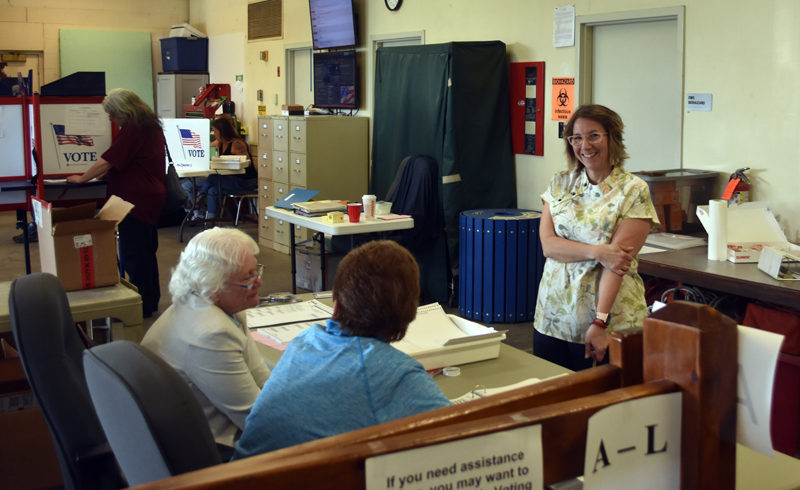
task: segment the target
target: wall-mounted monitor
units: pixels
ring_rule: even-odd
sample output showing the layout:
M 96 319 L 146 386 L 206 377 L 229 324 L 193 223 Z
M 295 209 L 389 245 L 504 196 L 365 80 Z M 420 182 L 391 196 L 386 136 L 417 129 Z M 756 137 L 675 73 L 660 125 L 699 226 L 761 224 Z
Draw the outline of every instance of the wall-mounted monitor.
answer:
M 314 105 L 315 107 L 354 109 L 358 109 L 358 76 L 356 58 L 356 54 L 354 50 L 313 53 Z
M 309 0 L 313 46 L 315 50 L 334 48 L 351 47 L 356 46 L 356 24 L 352 0 Z

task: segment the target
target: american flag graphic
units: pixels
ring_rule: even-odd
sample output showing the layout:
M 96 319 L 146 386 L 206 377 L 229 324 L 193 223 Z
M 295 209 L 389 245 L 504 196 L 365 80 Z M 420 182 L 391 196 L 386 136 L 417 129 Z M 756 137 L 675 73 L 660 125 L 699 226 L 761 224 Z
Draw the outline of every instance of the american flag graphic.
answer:
M 93 137 L 86 135 L 69 135 L 65 134 L 65 125 L 54 124 L 53 128 L 57 141 L 59 145 L 94 146 Z
M 355 86 L 340 86 L 340 95 L 341 103 L 348 105 L 355 104 Z
M 183 146 L 188 146 L 196 148 L 202 148 L 199 134 L 192 131 L 188 129 L 179 129 Z

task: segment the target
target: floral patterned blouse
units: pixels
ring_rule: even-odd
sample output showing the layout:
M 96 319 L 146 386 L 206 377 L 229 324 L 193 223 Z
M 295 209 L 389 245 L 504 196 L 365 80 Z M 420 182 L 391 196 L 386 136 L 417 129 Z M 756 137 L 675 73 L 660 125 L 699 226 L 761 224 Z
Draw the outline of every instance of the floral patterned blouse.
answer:
M 541 197 L 549 206 L 556 234 L 565 239 L 590 244 L 609 244 L 619 221 L 628 218 L 651 219 L 654 230 L 659 223 L 650 195 L 648 185 L 642 180 L 620 167 L 614 167 L 610 175 L 596 186 L 589 181 L 584 169 L 577 171 L 563 171 L 556 174 L 547 190 Z M 571 342 L 583 343 L 585 335 L 596 315 L 596 298 L 602 266 L 598 261 L 590 260 L 566 263 L 547 258 L 539 287 L 533 327 L 543 334 Z M 638 257 L 635 257 L 623 279 L 609 316 L 609 330 L 641 326 L 647 312 L 643 282 L 638 273 Z

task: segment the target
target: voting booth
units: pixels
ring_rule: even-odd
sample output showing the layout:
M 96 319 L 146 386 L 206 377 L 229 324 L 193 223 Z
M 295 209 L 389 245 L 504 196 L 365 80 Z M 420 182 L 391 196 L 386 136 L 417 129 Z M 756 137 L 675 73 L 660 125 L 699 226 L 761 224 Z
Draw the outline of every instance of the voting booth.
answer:
M 43 175 L 47 178 L 59 177 L 86 172 L 111 145 L 112 137 L 112 125 L 102 106 L 103 97 L 44 97 L 34 96 L 34 104 L 30 107 L 34 112 L 32 119 L 36 125 L 36 132 L 32 135 L 41 139 L 41 166 Z
M 162 127 L 170 157 L 179 174 L 195 171 L 209 171 L 210 165 L 210 121 L 205 118 L 161 118 Z
M 0 162 L 0 210 L 6 210 L 24 206 L 26 202 L 26 191 L 20 188 L 20 184 L 25 184 L 31 177 L 29 164 L 30 158 L 30 151 L 26 152 L 29 128 L 27 120 L 29 114 L 25 110 L 24 97 L 0 97 L 0 154 L 2 158 Z

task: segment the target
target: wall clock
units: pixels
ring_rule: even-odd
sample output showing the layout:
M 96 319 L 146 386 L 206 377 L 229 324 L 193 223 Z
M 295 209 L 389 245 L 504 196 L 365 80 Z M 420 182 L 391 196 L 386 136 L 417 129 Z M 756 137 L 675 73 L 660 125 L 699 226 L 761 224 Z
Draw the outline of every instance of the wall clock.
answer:
M 397 11 L 401 7 L 402 1 L 403 0 L 384 0 L 385 2 L 386 7 L 391 11 Z

